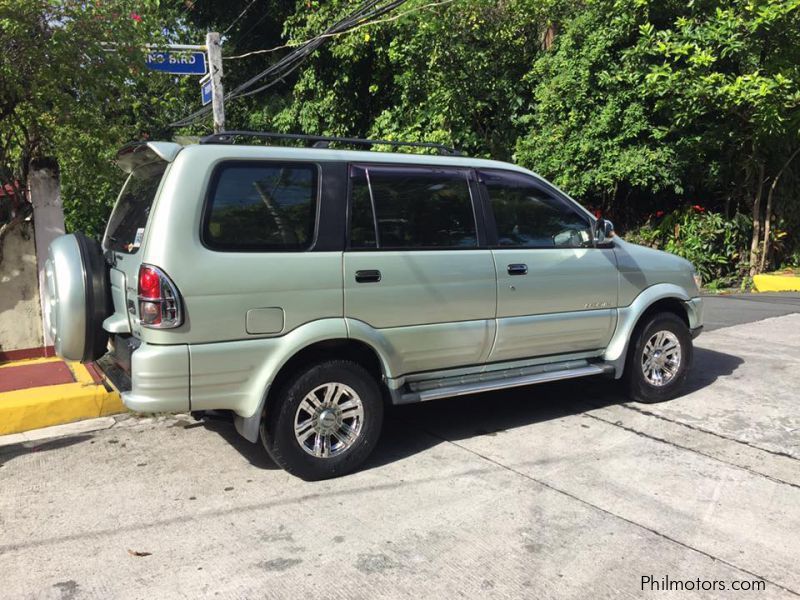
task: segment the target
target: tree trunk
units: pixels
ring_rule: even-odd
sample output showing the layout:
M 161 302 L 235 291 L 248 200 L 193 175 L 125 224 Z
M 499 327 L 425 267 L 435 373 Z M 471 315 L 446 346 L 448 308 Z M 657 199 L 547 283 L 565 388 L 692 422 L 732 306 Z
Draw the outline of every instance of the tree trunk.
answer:
M 789 157 L 773 179 L 768 192 L 765 214 L 764 231 L 760 261 L 759 272 L 763 271 L 770 266 L 772 248 L 769 242 L 770 238 L 771 222 L 773 207 L 773 199 L 775 190 L 781 177 L 786 169 L 794 159 L 800 152 L 799 146 Z
M 763 272 L 767 267 L 769 258 L 768 255 L 771 249 L 770 241 L 771 229 L 771 223 L 773 200 L 773 196 L 777 177 L 773 179 L 768 192 L 764 218 L 764 228 L 761 251 L 759 259 L 759 265 L 758 272 Z
M 761 204 L 763 193 L 763 187 L 765 167 L 763 163 L 758 163 L 758 173 L 756 179 L 756 191 L 753 206 L 753 210 L 752 214 L 753 220 L 753 230 L 751 243 L 749 263 L 750 263 L 750 277 L 758 273 L 758 263 L 759 247 L 761 239 L 762 227 Z

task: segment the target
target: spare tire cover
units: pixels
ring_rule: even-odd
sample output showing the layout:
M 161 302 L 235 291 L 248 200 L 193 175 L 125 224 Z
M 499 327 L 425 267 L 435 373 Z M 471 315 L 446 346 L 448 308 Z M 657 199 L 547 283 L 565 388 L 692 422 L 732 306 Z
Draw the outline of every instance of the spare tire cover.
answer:
M 108 334 L 103 330 L 102 323 L 111 313 L 112 307 L 108 271 L 99 243 L 82 234 L 78 233 L 60 236 L 51 243 L 45 268 L 46 282 L 49 296 L 46 308 L 46 323 L 54 340 L 56 354 L 64 359 L 85 362 L 97 359 L 106 352 Z

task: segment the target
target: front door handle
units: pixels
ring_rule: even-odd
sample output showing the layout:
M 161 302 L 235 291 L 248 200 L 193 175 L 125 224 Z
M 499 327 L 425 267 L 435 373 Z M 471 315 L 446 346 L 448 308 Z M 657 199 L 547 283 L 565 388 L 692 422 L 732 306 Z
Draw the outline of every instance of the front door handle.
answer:
M 507 271 L 509 275 L 526 275 L 528 271 L 528 268 L 526 264 L 518 263 L 513 264 L 508 264 Z
M 381 278 L 381 272 L 378 270 L 358 270 L 355 274 L 355 279 L 357 283 L 380 282 Z

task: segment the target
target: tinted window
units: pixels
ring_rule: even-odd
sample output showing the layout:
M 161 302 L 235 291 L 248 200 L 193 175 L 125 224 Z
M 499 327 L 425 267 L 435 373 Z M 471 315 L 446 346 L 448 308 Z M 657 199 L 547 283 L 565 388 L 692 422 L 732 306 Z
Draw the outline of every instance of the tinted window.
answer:
M 467 175 L 464 171 L 403 167 L 352 168 L 351 221 L 351 248 L 457 248 L 477 246 L 477 236 Z
M 163 174 L 166 168 L 166 163 L 160 162 L 136 168 L 130 175 L 114 208 L 108 223 L 104 244 L 106 248 L 125 253 L 135 253 L 141 245 L 143 235 L 153 201 Z
M 487 188 L 495 219 L 499 246 L 512 247 L 550 248 L 557 247 L 585 247 L 591 245 L 591 233 L 589 220 L 574 209 L 568 201 L 558 197 L 538 184 L 534 179 L 523 174 L 492 172 L 480 172 L 480 178 Z
M 315 166 L 304 164 L 270 163 L 271 164 L 226 165 L 218 172 L 211 193 L 204 226 L 204 241 L 212 248 L 234 250 L 307 250 L 313 241 L 315 226 L 317 187 L 317 170 Z
M 375 231 L 376 232 L 372 202 L 366 177 L 366 170 L 354 167 L 351 171 L 352 176 L 351 201 L 350 244 L 352 248 L 377 248 Z

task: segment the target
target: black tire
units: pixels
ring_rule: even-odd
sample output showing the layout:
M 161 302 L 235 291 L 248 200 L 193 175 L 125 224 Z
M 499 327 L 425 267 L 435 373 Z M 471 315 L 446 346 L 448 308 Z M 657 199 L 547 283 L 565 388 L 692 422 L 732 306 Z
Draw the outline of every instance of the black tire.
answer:
M 629 347 L 623 379 L 628 397 L 632 400 L 644 403 L 656 403 L 672 399 L 681 393 L 687 378 L 693 355 L 692 336 L 685 322 L 674 313 L 657 313 L 648 317 L 637 326 Z M 672 378 L 659 386 L 648 380 L 643 370 L 644 350 L 649 340 L 660 332 L 669 332 L 677 339 L 681 354 L 680 364 Z
M 106 353 L 109 335 L 103 328 L 103 321 L 113 313 L 113 308 L 109 272 L 109 267 L 105 260 L 101 246 L 99 242 L 77 231 L 75 235 L 83 262 L 85 295 L 86 299 L 85 305 L 86 343 L 83 355 L 81 359 L 82 363 L 90 362 L 98 359 Z
M 355 362 L 343 360 L 331 360 L 314 364 L 297 372 L 279 391 L 275 402 L 270 403 L 272 407 L 264 416 L 261 427 L 261 442 L 272 460 L 286 471 L 307 481 L 321 480 L 339 476 L 352 472 L 362 465 L 374 449 L 380 435 L 383 421 L 384 405 L 380 388 L 374 377 L 365 369 Z M 313 455 L 303 448 L 295 433 L 295 420 L 301 403 L 313 390 L 330 383 L 343 384 L 355 392 L 360 400 L 363 411 L 363 418 L 358 435 L 353 443 L 335 455 L 322 458 Z M 331 443 L 340 443 L 336 437 L 330 437 Z M 316 438 L 316 433 L 310 437 Z

